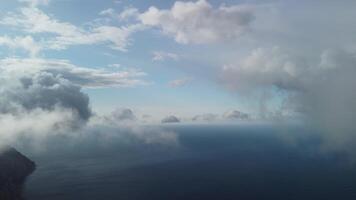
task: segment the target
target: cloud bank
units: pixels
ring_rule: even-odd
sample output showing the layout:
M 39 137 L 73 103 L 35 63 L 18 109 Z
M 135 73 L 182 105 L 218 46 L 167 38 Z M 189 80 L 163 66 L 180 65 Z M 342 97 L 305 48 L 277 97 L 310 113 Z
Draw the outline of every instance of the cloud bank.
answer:
M 247 57 L 236 65 L 225 66 L 222 70 L 222 80 L 228 88 L 240 92 L 262 90 L 272 90 L 276 89 L 282 92 L 284 96 L 282 103 L 276 110 L 282 113 L 285 108 L 301 114 L 305 117 L 306 121 L 311 123 L 316 129 L 321 131 L 324 135 L 325 145 L 338 149 L 352 148 L 356 130 L 354 123 L 356 108 L 356 94 L 353 89 L 356 84 L 354 77 L 356 73 L 356 54 L 344 50 L 330 49 L 324 50 L 317 61 L 313 62 L 308 62 L 307 58 L 296 56 L 292 54 L 275 47 L 271 49 L 256 49 Z
M 90 107 L 90 99 L 82 90 L 81 85 L 86 85 L 77 80 L 83 72 L 97 73 L 96 70 L 76 68 L 70 65 L 65 67 L 59 62 L 55 62 L 50 65 L 36 65 L 38 62 L 26 62 L 25 67 L 8 60 L 2 60 L 1 64 L 0 81 L 1 85 L 0 92 L 0 126 L 2 127 L 0 131 L 0 145 L 12 145 L 24 147 L 28 147 L 34 150 L 44 151 L 48 148 L 57 148 L 66 149 L 72 146 L 81 145 L 84 149 L 86 145 L 91 145 L 91 141 L 95 141 L 104 145 L 109 140 L 119 140 L 123 143 L 117 142 L 129 148 L 131 144 L 134 146 L 138 144 L 146 145 L 155 144 L 174 146 L 178 145 L 175 132 L 156 127 L 143 127 L 135 122 L 136 118 L 133 112 L 129 109 L 115 110 L 110 116 L 99 116 L 93 113 Z M 129 124 L 117 122 L 129 121 L 134 122 Z M 97 78 L 93 76 L 93 81 Z M 55 63 L 59 65 L 52 65 Z

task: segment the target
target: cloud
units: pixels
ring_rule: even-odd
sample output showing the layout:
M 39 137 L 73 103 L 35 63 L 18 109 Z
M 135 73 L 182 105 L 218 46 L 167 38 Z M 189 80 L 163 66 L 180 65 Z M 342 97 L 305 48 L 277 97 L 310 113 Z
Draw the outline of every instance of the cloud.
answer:
M 125 108 L 118 108 L 116 109 L 108 116 L 103 117 L 110 123 L 116 123 L 129 122 L 133 122 L 137 120 L 137 118 L 136 116 L 131 109 Z
M 117 63 L 112 63 L 114 64 L 109 64 L 108 67 L 113 68 L 120 68 L 121 66 L 121 65 Z
M 231 89 L 242 90 L 249 90 L 255 88 L 260 88 L 274 86 L 281 88 L 291 89 L 295 88 L 296 89 L 300 88 L 300 84 L 303 78 L 303 74 L 310 69 L 303 61 L 289 55 L 287 50 L 283 50 L 279 47 L 274 47 L 270 49 L 258 48 L 253 50 L 247 57 L 242 59 L 236 64 L 225 65 L 223 68 L 222 78 Z
M 115 10 L 111 8 L 107 8 L 109 9 L 101 10 L 103 11 L 99 12 L 99 15 L 107 16 L 111 17 L 115 15 Z
M 88 96 L 81 92 L 80 87 L 74 85 L 65 79 L 46 72 L 41 72 L 34 75 L 14 76 L 10 76 L 2 79 L 3 89 L 1 90 L 0 105 L 0 112 L 5 114 L 10 113 L 14 115 L 19 115 L 24 112 L 31 112 L 37 109 L 48 111 L 52 111 L 58 109 L 69 110 L 79 117 L 79 119 L 86 121 L 91 115 L 91 111 L 89 107 L 89 100 Z
M 78 86 L 89 88 L 121 87 L 132 87 L 142 85 L 147 85 L 148 82 L 140 79 L 146 75 L 145 73 L 134 69 L 123 71 L 109 71 L 101 69 L 79 67 L 72 64 L 68 60 L 46 59 L 27 59 L 8 58 L 0 60 L 0 69 L 3 70 L 3 73 L 12 74 L 16 74 L 21 73 L 26 74 L 30 76 L 39 72 L 47 72 L 52 74 L 60 76 L 70 81 L 74 84 Z
M 307 115 L 309 120 L 316 128 L 324 133 L 326 143 L 325 145 L 329 148 L 333 148 L 337 150 L 350 150 L 353 154 L 354 150 L 354 142 L 356 138 L 356 127 L 354 122 L 356 110 L 356 94 L 354 91 L 354 87 L 356 83 L 355 77 L 356 73 L 356 54 L 341 50 L 329 49 L 322 52 L 319 65 L 316 66 L 316 71 L 307 82 L 305 88 L 304 92 L 297 93 L 296 98 L 298 98 L 299 107 L 303 108 L 301 111 Z
M 22 49 L 26 51 L 30 54 L 31 57 L 36 57 L 40 51 L 42 47 L 37 43 L 34 40 L 31 36 L 20 37 L 18 36 L 16 37 L 0 36 L 0 45 L 6 46 L 11 49 Z
M 15 27 L 28 34 L 36 34 L 42 37 L 43 42 L 42 43 L 43 49 L 50 49 L 61 50 L 73 45 L 85 45 L 102 44 L 107 45 L 113 49 L 122 51 L 126 51 L 131 41 L 130 36 L 135 32 L 143 29 L 142 25 L 134 24 L 119 27 L 102 24 L 96 24 L 86 29 L 79 27 L 67 22 L 62 22 L 48 15 L 38 8 L 36 7 L 24 7 L 20 9 L 20 13 L 9 13 L 0 20 L 0 25 Z M 43 34 L 52 34 L 46 36 Z
M 161 122 L 164 123 L 178 123 L 181 121 L 175 116 L 172 115 L 168 116 L 162 119 Z
M 206 113 L 206 114 L 197 115 L 192 118 L 192 121 L 205 122 L 212 122 L 217 120 L 218 116 L 218 115 L 210 113 Z
M 237 110 L 231 110 L 223 114 L 223 118 L 226 120 L 244 120 L 249 119 L 249 115 L 245 113 L 241 112 Z
M 51 0 L 18 0 L 19 2 L 28 3 L 30 6 L 35 7 L 39 5 L 48 5 L 50 1 Z
M 173 80 L 169 82 L 169 86 L 172 87 L 176 88 L 177 87 L 182 87 L 186 85 L 192 81 L 192 78 L 188 77 L 185 77 L 185 78 Z
M 130 19 L 137 20 L 137 19 L 139 15 L 140 14 L 138 9 L 133 7 L 126 7 L 119 13 L 117 13 L 113 8 L 109 8 L 101 11 L 99 14 L 100 15 L 105 16 L 110 18 L 108 19 L 118 20 L 123 22 L 124 21 L 129 21 Z
M 153 52 L 153 56 L 152 60 L 155 61 L 162 61 L 170 59 L 173 60 L 177 61 L 179 58 L 180 57 L 176 54 L 168 52 L 160 51 L 155 51 Z
M 118 120 L 135 122 L 135 114 L 129 109 L 115 110 L 112 115 L 103 117 L 94 115 L 90 107 L 89 97 L 81 90 L 81 86 L 71 81 L 74 75 L 79 76 L 75 72 L 69 76 L 62 75 L 57 71 L 53 71 L 51 67 L 46 67 L 27 62 L 24 66 L 14 65 L 6 65 L 7 61 L 2 60 L 0 66 L 0 82 L 1 86 L 0 91 L 0 145 L 14 145 L 24 147 L 29 147 L 35 150 L 47 151 L 48 150 L 71 150 L 79 148 L 93 147 L 105 147 L 110 144 L 124 146 L 121 148 L 140 148 L 145 145 L 156 144 L 168 146 L 177 146 L 178 142 L 176 134 L 172 131 L 157 127 L 144 127 L 136 123 L 116 123 Z M 63 66 L 59 64 L 60 72 L 64 72 L 69 69 L 62 69 Z M 76 69 L 68 68 L 75 71 Z
M 145 25 L 159 28 L 166 34 L 174 37 L 176 42 L 185 44 L 192 43 L 199 44 L 217 42 L 227 40 L 233 40 L 239 37 L 249 29 L 249 25 L 254 19 L 254 15 L 250 6 L 239 6 L 241 5 L 229 6 L 221 5 L 219 8 L 215 8 L 205 0 L 199 0 L 195 2 L 188 2 L 176 1 L 171 9 L 166 10 L 164 9 L 161 10 L 155 7 L 151 7 L 139 16 L 140 21 Z
M 118 19 L 122 21 L 128 20 L 131 19 L 137 19 L 138 15 L 139 17 L 139 12 L 137 8 L 131 7 L 125 7 L 123 11 L 118 15 Z
M 296 55 L 291 52 L 276 47 L 271 49 L 258 49 L 254 50 L 244 59 L 235 65 L 225 66 L 222 70 L 222 82 L 230 89 L 244 94 L 244 91 L 254 91 L 262 90 L 267 92 L 268 96 L 262 96 L 262 102 L 278 95 L 279 101 L 271 101 L 272 104 L 261 103 L 263 110 L 270 112 L 269 109 L 275 110 L 272 116 L 281 115 L 285 109 L 302 115 L 304 119 L 314 127 L 319 132 L 323 132 L 323 137 L 326 146 L 340 150 L 353 149 L 353 141 L 356 137 L 356 127 L 353 122 L 355 117 L 356 109 L 356 95 L 353 91 L 356 84 L 354 77 L 356 73 L 355 62 L 356 64 L 356 54 L 349 51 L 338 49 L 326 49 L 321 52 L 318 59 L 309 60 L 307 56 Z
M 32 139 L 37 141 L 45 139 L 49 135 L 54 134 L 60 131 L 67 132 L 71 132 L 85 125 L 88 120 L 92 116 L 92 112 L 89 106 L 89 97 L 81 91 L 80 87 L 73 84 L 69 81 L 57 75 L 46 72 L 38 72 L 34 74 L 23 73 L 20 71 L 10 71 L 2 69 L 0 73 L 0 81 L 1 85 L 0 94 L 0 126 L 2 127 L 0 131 L 0 145 L 7 145 L 17 143 L 21 138 L 27 140 L 27 143 L 31 143 Z
M 172 131 L 158 127 L 144 127 L 136 122 L 134 113 L 128 109 L 114 111 L 111 116 L 99 116 L 91 110 L 89 96 L 83 92 L 81 88 L 129 87 L 150 84 L 142 79 L 147 75 L 140 70 L 123 68 L 123 70 L 118 71 L 106 68 L 89 68 L 77 66 L 67 60 L 53 59 L 42 59 L 37 57 L 41 51 L 50 49 L 59 50 L 75 45 L 103 44 L 117 50 L 124 51 L 130 45 L 132 33 L 142 29 L 143 25 L 133 24 L 118 27 L 109 25 L 100 20 L 81 26 L 77 26 L 71 23 L 61 21 L 39 9 L 38 5 L 44 5 L 48 1 L 34 0 L 22 0 L 29 6 L 18 9 L 18 12 L 9 12 L 0 19 L 0 25 L 20 31 L 27 35 L 14 37 L 0 36 L 0 45 L 15 49 L 25 49 L 33 58 L 20 58 L 16 57 L 0 59 L 0 128 L 0 145 L 13 145 L 45 150 L 53 150 L 57 148 L 70 151 L 78 148 L 89 149 L 94 149 L 99 146 L 105 148 L 110 144 L 124 148 L 138 148 L 153 144 L 157 145 L 174 146 L 178 145 L 177 135 Z M 132 121 L 132 123 L 111 123 L 107 118 L 113 120 Z M 117 63 L 110 67 L 118 67 Z M 33 38 L 38 39 L 38 44 Z
M 74 114 L 65 110 L 54 110 L 50 111 L 38 110 L 26 113 L 25 112 L 20 115 L 0 114 L 0 125 L 2 128 L 0 131 L 0 145 L 14 145 L 21 149 L 26 149 L 26 152 L 37 153 L 41 153 L 50 151 L 52 155 L 58 153 L 68 152 L 68 155 L 79 155 L 84 156 L 90 154 L 95 154 L 98 149 L 106 149 L 115 148 L 116 152 L 122 150 L 126 153 L 128 148 L 135 151 L 149 147 L 157 147 L 174 148 L 179 147 L 179 141 L 176 133 L 166 128 L 155 126 L 144 126 L 137 124 L 108 123 L 95 116 L 91 117 L 87 123 L 75 128 L 72 125 Z
M 46 110 L 39 108 L 29 111 L 22 110 L 23 112 L 19 111 L 15 114 L 10 112 L 0 114 L 0 126 L 2 127 L 0 131 L 0 146 L 14 145 L 18 145 L 22 139 L 23 140 L 24 146 L 32 144 L 34 147 L 38 147 L 38 144 L 49 136 L 57 134 L 59 132 L 68 134 L 73 132 L 79 128 L 85 125 L 82 120 L 79 119 L 77 114 L 68 109 L 64 109 L 57 105 L 53 110 Z

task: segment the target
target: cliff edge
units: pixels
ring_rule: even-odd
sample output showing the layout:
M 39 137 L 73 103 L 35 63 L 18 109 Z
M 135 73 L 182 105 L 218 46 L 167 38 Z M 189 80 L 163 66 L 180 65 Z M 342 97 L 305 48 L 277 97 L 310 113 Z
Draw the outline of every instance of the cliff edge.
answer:
M 0 148 L 0 200 L 22 200 L 22 192 L 23 184 L 25 181 L 27 176 L 31 174 L 35 169 L 35 163 L 20 153 L 15 149 L 11 147 Z

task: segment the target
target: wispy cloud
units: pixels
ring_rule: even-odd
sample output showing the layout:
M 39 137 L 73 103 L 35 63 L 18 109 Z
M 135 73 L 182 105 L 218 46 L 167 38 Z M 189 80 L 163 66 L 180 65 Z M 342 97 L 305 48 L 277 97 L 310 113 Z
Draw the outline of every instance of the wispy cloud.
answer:
M 173 88 L 186 86 L 188 84 L 193 80 L 191 77 L 185 77 L 185 78 L 173 80 L 168 83 L 170 87 L 174 87 Z
M 132 24 L 120 27 L 103 24 L 96 24 L 89 28 L 82 28 L 68 22 L 63 22 L 47 14 L 34 5 L 33 7 L 22 7 L 19 12 L 13 13 L 9 13 L 0 20 L 0 25 L 15 27 L 27 34 L 35 34 L 42 39 L 42 49 L 52 49 L 61 50 L 73 45 L 83 45 L 102 44 L 107 45 L 111 48 L 116 50 L 125 51 L 130 44 L 131 40 L 130 36 L 135 32 L 142 29 L 144 27 L 139 24 Z M 49 36 L 40 35 L 44 33 L 54 34 Z
M 170 60 L 168 59 L 177 61 L 179 59 L 179 55 L 178 55 L 174 53 L 162 51 L 154 51 L 153 54 L 152 60 L 155 61 L 161 61 Z
M 49 72 L 53 74 L 58 75 L 64 78 L 69 80 L 75 84 L 82 87 L 93 88 L 118 87 L 131 87 L 150 84 L 148 82 L 142 79 L 146 74 L 140 70 L 131 69 L 124 71 L 110 71 L 103 69 L 99 69 L 80 67 L 70 63 L 68 60 L 46 59 L 37 59 L 39 58 L 31 59 L 8 58 L 0 60 L 0 68 L 4 77 L 7 74 L 17 74 L 24 73 L 29 75 L 38 73 L 39 72 Z
M 20 2 L 28 3 L 29 5 L 34 7 L 40 5 L 48 5 L 50 1 L 51 0 L 17 0 Z

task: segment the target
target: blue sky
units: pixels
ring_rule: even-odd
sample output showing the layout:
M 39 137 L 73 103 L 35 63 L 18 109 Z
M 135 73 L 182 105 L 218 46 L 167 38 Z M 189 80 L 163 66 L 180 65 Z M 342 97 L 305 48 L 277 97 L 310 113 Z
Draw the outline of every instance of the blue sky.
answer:
M 31 74 L 40 71 L 58 75 L 80 87 L 90 98 L 90 104 L 94 112 L 101 114 L 108 113 L 117 108 L 130 108 L 140 115 L 148 114 L 158 119 L 168 115 L 177 115 L 182 118 L 190 118 L 196 115 L 211 113 L 222 115 L 227 112 L 236 111 L 247 113 L 253 118 L 292 117 L 302 110 L 299 95 L 315 85 L 314 80 L 323 75 L 325 69 L 335 64 L 335 52 L 354 52 L 354 28 L 351 27 L 353 14 L 352 1 L 342 5 L 332 1 L 254 1 L 250 0 L 240 1 L 227 0 L 223 1 L 180 1 L 154 0 L 150 1 L 128 0 L 115 1 L 111 0 L 96 1 L 62 0 L 20 0 L 16 1 L 4 0 L 0 9 L 0 64 L 3 69 L 14 69 Z M 338 14 L 338 18 L 328 16 L 331 11 Z M 343 37 L 333 37 L 341 32 Z
M 162 34 L 158 29 L 147 29 L 131 35 L 127 51 L 114 50 L 104 44 L 73 45 L 61 50 L 43 50 L 35 57 L 43 59 L 64 59 L 75 65 L 90 68 L 105 68 L 110 71 L 126 70 L 132 68 L 137 69 L 147 74 L 143 79 L 148 83 L 144 85 L 135 85 L 128 87 L 114 87 L 84 88 L 85 92 L 90 95 L 91 105 L 96 112 L 109 112 L 117 107 L 128 107 L 142 112 L 163 115 L 170 114 L 176 114 L 187 117 L 195 114 L 208 112 L 221 113 L 231 109 L 248 109 L 237 99 L 236 95 L 222 89 L 220 85 L 214 84 L 216 77 L 211 74 L 216 72 L 214 68 L 215 61 L 210 62 L 209 57 L 215 50 L 208 45 L 201 45 L 179 44 L 170 37 Z M 57 21 L 71 24 L 78 27 L 83 27 L 97 19 L 108 17 L 98 14 L 102 11 L 110 8 L 119 14 L 128 8 L 137 8 L 143 12 L 151 6 L 156 6 L 160 8 L 170 8 L 175 1 L 122 1 L 118 2 L 107 0 L 105 1 L 86 1 L 84 5 L 82 1 L 52 1 L 37 4 L 35 8 Z M 47 33 L 30 34 L 18 28 L 2 25 L 0 31 L 0 35 L 12 37 L 24 37 L 29 35 L 35 40 L 40 41 L 47 37 Z M 1 7 L 1 16 L 7 16 L 10 12 L 17 13 L 22 7 L 31 7 L 25 2 L 5 1 L 5 5 Z M 28 57 L 27 52 L 19 48 L 12 48 L 4 45 L 0 46 L 2 54 L 1 58 L 15 57 L 24 58 Z M 178 57 L 177 59 L 167 58 L 161 61 L 153 60 L 154 52 L 171 53 Z M 187 83 L 177 87 L 170 86 L 169 82 L 183 78 Z M 111 19 L 110 25 L 119 27 L 132 22 L 120 22 L 116 19 Z M 110 65 L 119 65 L 119 67 L 110 67 Z

